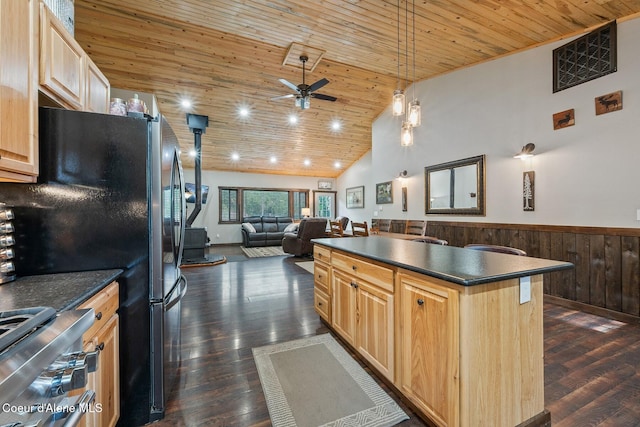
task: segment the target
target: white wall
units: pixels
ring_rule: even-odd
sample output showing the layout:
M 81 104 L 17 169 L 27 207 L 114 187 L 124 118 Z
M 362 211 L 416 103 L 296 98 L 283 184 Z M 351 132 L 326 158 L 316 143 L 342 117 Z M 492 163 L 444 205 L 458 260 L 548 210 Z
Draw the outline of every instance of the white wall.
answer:
M 319 179 L 328 180 L 324 178 L 290 176 L 284 175 L 257 174 L 219 171 L 202 171 L 202 184 L 210 186 L 207 201 L 193 223 L 193 227 L 205 227 L 212 244 L 242 243 L 242 237 L 239 224 L 219 224 L 219 197 L 218 186 L 243 187 L 297 189 L 317 190 Z M 186 182 L 194 183 L 194 169 L 185 169 L 184 174 Z M 188 202 L 187 207 L 187 217 L 191 212 L 195 205 Z M 310 193 L 311 203 L 313 203 L 313 193 Z M 335 189 L 335 180 L 331 180 Z
M 338 178 L 339 214 L 355 219 L 371 219 L 377 211 L 379 217 L 443 220 L 620 227 L 639 227 L 636 217 L 640 204 L 640 59 L 637 44 L 640 39 L 640 18 L 618 24 L 618 71 L 610 75 L 552 94 L 552 50 L 567 41 L 561 41 L 417 83 L 414 91 L 423 108 L 422 126 L 414 130 L 414 146 L 406 148 L 399 146 L 400 120 L 392 116 L 389 108 L 373 124 L 372 151 Z M 424 214 L 424 167 L 486 153 L 486 217 L 434 216 Z M 408 172 L 408 212 L 401 212 L 400 181 L 394 180 L 394 204 L 375 205 L 374 184 L 391 180 L 406 168 Z M 623 91 L 623 110 L 595 116 L 594 98 L 618 90 Z M 527 170 L 535 170 L 535 212 L 524 212 L 522 206 L 522 173 Z M 360 185 L 365 185 L 365 209 L 345 209 L 344 189 Z M 552 114 L 575 108 L 575 126 L 553 130 Z M 512 157 L 529 141 L 537 145 L 533 160 L 516 160 Z

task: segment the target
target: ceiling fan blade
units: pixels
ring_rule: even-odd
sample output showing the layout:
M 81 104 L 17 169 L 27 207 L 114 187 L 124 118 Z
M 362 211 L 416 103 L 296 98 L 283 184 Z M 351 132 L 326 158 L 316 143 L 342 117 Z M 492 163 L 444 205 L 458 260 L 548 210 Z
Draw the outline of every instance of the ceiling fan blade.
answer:
M 295 85 L 284 79 L 279 79 L 280 82 L 293 90 L 297 92 L 299 92 L 299 88 Z
M 317 93 L 312 93 L 310 96 L 313 98 L 323 100 L 331 101 L 335 101 L 338 99 L 335 97 L 323 94 Z
M 289 94 L 287 95 L 279 96 L 271 98 L 271 100 L 276 100 L 290 98 L 292 98 L 298 96 L 294 94 Z
M 328 81 L 326 78 L 322 78 L 324 79 L 319 80 L 311 85 L 309 86 L 308 90 L 312 92 L 318 89 L 319 89 L 329 83 L 329 79 Z

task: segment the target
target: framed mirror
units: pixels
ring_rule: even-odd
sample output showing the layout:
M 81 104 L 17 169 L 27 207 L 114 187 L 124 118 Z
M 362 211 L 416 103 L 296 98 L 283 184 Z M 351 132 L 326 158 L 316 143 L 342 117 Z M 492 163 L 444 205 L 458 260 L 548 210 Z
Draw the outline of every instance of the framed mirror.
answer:
M 476 215 L 485 216 L 485 154 L 473 157 L 425 167 L 425 214 L 433 214 Z

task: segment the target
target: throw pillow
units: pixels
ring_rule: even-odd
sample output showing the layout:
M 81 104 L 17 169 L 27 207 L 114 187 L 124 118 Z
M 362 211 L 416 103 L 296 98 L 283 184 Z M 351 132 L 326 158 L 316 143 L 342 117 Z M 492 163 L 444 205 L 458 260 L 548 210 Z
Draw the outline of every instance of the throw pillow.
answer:
M 247 231 L 249 233 L 255 233 L 256 231 L 255 227 L 250 223 L 242 223 L 241 225 L 243 229 Z
M 283 231 L 285 233 L 297 233 L 299 225 L 298 223 L 292 223 L 288 225 L 287 225 Z

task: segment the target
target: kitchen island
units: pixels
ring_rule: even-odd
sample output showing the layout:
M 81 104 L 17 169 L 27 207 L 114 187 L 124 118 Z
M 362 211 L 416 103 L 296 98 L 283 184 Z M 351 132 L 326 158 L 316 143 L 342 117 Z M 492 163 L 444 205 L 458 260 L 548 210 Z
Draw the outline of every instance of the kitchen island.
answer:
M 314 239 L 314 307 L 321 318 L 424 417 L 439 426 L 541 426 L 550 421 L 550 415 L 544 408 L 544 364 L 542 302 L 543 274 L 574 267 L 571 263 L 477 251 L 376 236 L 355 238 Z

